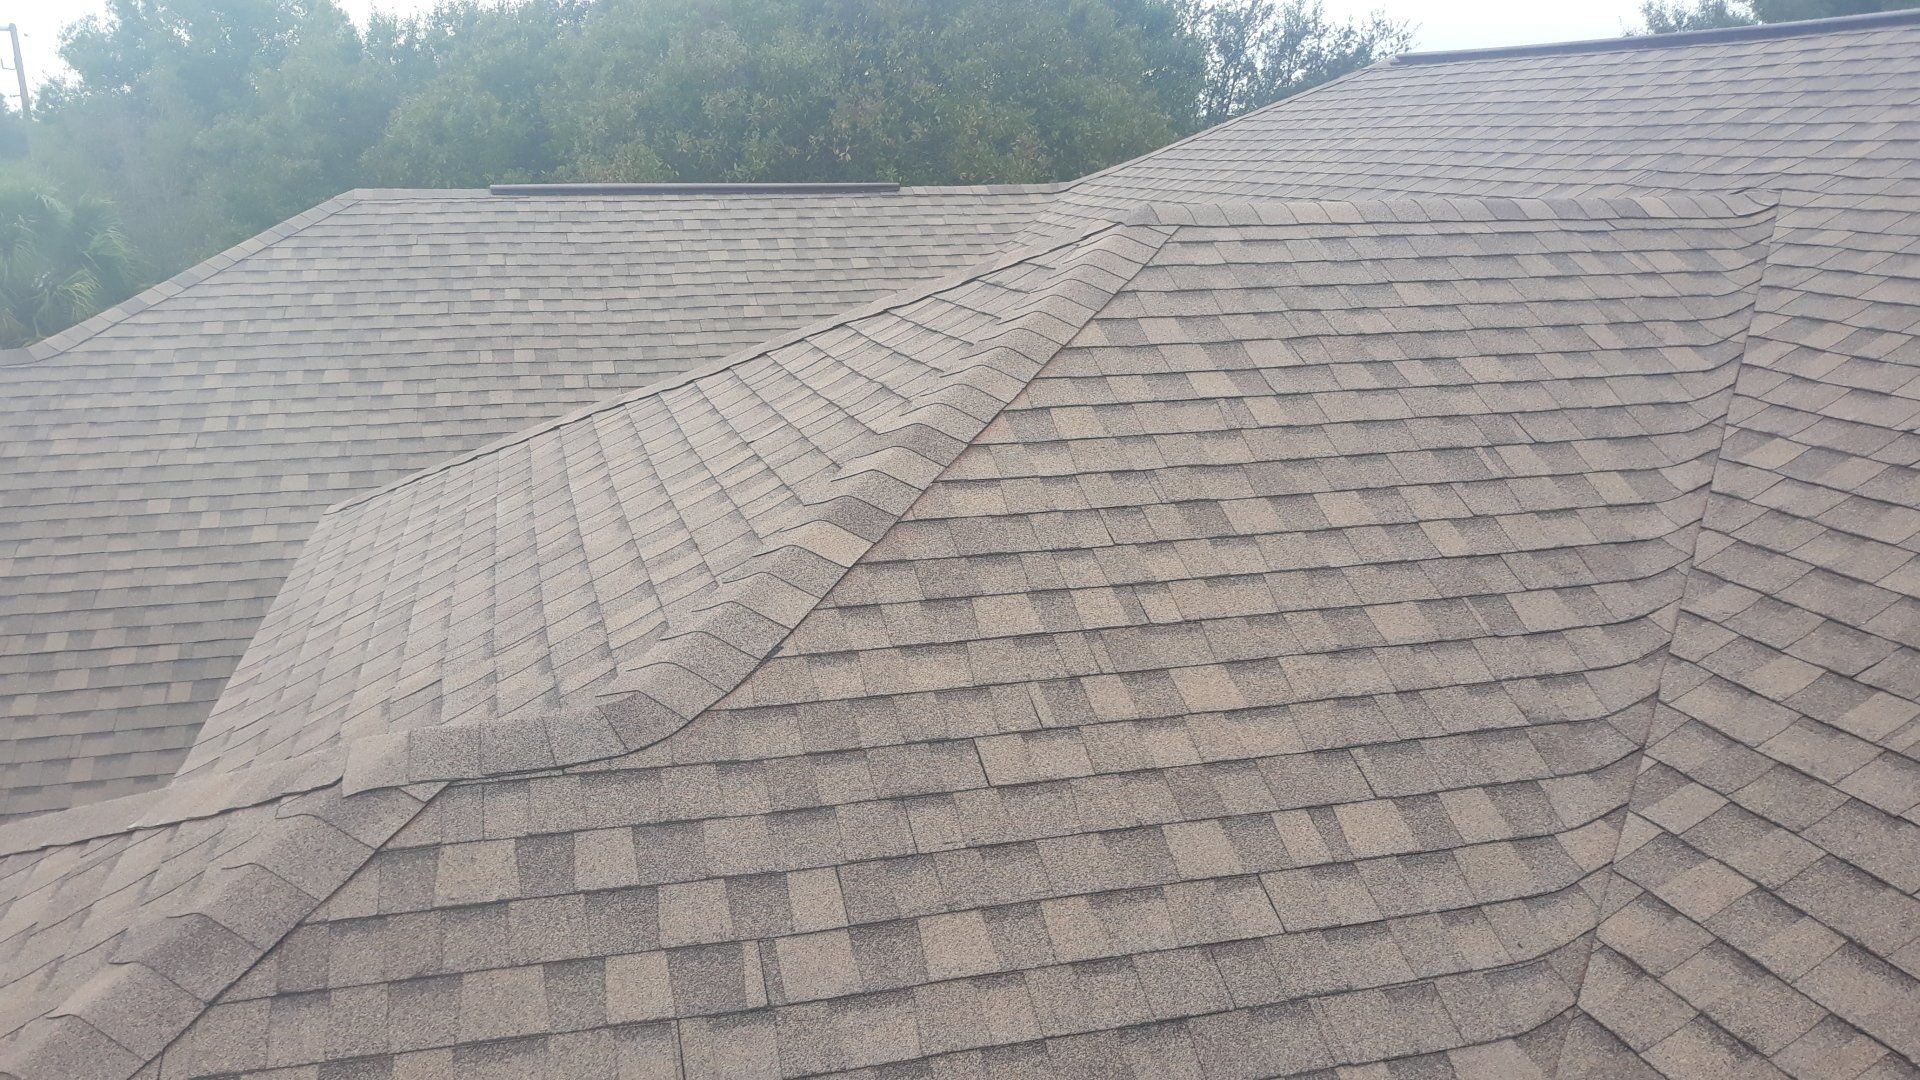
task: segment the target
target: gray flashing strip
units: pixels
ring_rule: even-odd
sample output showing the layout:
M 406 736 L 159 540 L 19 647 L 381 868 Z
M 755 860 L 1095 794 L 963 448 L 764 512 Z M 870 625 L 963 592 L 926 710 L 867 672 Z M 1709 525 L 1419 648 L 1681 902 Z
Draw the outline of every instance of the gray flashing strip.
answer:
M 1812 20 L 1727 28 L 1471 50 L 1454 50 L 1406 53 L 1389 62 L 1396 66 L 1446 63 L 1470 60 L 1669 48 L 1853 31 L 1880 27 L 1920 23 L 1920 8 Z
M 496 184 L 489 187 L 490 194 L 504 196 L 654 195 L 831 194 L 891 193 L 899 191 L 900 184 L 889 182 L 830 182 L 826 183 L 597 183 L 562 184 Z

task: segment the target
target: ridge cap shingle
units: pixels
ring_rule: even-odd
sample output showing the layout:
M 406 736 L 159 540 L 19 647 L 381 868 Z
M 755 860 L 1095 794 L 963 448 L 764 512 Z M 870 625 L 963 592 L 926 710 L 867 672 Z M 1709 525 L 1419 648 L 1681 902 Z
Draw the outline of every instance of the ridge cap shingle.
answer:
M 519 445 L 541 434 L 575 424 L 589 417 L 708 378 L 775 350 L 952 289 L 977 277 L 1080 242 L 1123 222 L 1102 220 L 1091 222 L 1066 238 L 1008 250 L 961 270 L 882 297 L 739 350 L 707 364 L 586 405 L 561 416 L 534 424 L 463 454 L 453 456 L 384 485 L 342 500 L 327 508 L 323 517 L 370 501 L 402 487 L 476 459 Z
M 979 389 L 960 369 L 940 388 L 907 409 L 894 427 L 875 431 L 849 465 L 898 449 L 927 464 L 916 484 L 877 468 L 843 468 L 826 480 L 816 500 L 802 503 L 802 514 L 767 536 L 757 558 L 773 557 L 785 550 L 801 551 L 823 563 L 829 572 L 804 586 L 770 571 L 756 570 L 721 581 L 719 593 L 701 604 L 692 621 L 660 639 L 637 667 L 622 673 L 597 703 L 573 705 L 522 719 L 420 728 L 363 737 L 347 744 L 343 784 L 348 793 L 429 780 L 462 780 L 586 763 L 638 752 L 680 729 L 721 699 L 778 647 L 778 642 L 755 655 L 734 650 L 719 625 L 733 611 L 746 610 L 767 618 L 766 607 L 780 612 L 772 619 L 783 639 L 885 531 L 866 537 L 840 529 L 844 543 L 813 546 L 801 538 L 830 516 L 833 503 L 848 502 L 877 512 L 883 521 L 897 520 L 945 465 L 958 456 L 1060 347 L 1098 313 L 1088 309 L 1080 321 L 1041 335 L 1049 344 L 1044 356 L 1024 358 L 1028 373 L 1011 393 L 989 396 L 997 403 L 986 417 L 970 413 L 956 402 Z M 1079 266 L 1061 273 L 1062 281 L 1081 280 L 1078 269 L 1091 268 L 1093 257 L 1129 239 L 1145 239 L 1146 253 L 1128 260 L 1135 274 L 1174 230 L 1133 224 L 1109 223 L 1084 231 L 1077 240 L 1005 256 L 961 279 L 965 281 L 1065 248 L 1085 246 Z M 945 410 L 967 417 L 971 432 L 955 436 L 938 461 L 890 438 L 915 427 L 914 414 Z M 1015 316 L 973 352 L 977 356 L 1005 349 L 996 339 L 1034 332 L 1036 311 Z M 1132 275 L 1101 288 L 1109 299 Z M 883 312 L 907 302 L 898 299 L 873 305 Z M 824 325 L 824 329 L 856 321 L 857 314 Z M 1058 290 L 1059 281 L 1040 292 Z
M 1636 192 L 1609 194 L 1587 193 L 1519 197 L 1503 195 L 1431 195 L 1412 193 L 1389 193 L 1367 198 L 1262 197 L 1201 203 L 1146 201 L 1122 219 L 1125 223 L 1182 227 L 1226 227 L 1393 222 L 1405 211 L 1444 212 L 1440 220 L 1496 220 L 1504 208 L 1523 220 L 1563 222 L 1586 218 L 1598 220 L 1626 217 L 1671 218 L 1738 218 L 1768 212 L 1781 202 L 1781 195 L 1763 187 L 1738 191 L 1695 191 L 1665 190 L 1650 186 Z M 1464 211 L 1469 206 L 1483 212 L 1470 215 Z
M 292 793 L 254 807 L 256 815 L 233 824 L 253 833 L 218 853 L 186 852 L 177 858 L 211 857 L 197 875 L 152 902 L 125 909 L 125 924 L 100 946 L 101 963 L 0 1040 L 0 1076 L 128 1078 L 159 1056 L 231 986 L 330 897 L 427 806 L 440 785 L 348 796 L 334 784 L 323 790 Z

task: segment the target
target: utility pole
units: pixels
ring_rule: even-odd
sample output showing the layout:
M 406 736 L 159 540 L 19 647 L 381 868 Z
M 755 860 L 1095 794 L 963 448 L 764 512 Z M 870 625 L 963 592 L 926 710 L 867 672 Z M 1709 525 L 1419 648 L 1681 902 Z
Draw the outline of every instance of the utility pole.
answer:
M 23 120 L 30 119 L 30 104 L 27 81 L 23 63 L 20 30 L 16 24 L 8 24 L 5 28 L 11 39 L 13 66 L 17 81 L 21 116 Z

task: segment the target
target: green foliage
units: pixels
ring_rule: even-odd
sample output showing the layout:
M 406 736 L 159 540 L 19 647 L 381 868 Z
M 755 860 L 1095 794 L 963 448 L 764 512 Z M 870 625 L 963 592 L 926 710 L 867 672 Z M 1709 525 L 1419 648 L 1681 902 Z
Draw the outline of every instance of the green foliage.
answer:
M 1691 5 L 1682 0 L 1647 0 L 1640 6 L 1646 33 L 1659 34 L 1750 25 L 1757 21 L 1750 6 L 1743 0 L 1695 0 Z
M 1362 21 L 1331 23 L 1320 0 L 1188 0 L 1182 6 L 1189 33 L 1206 45 L 1208 74 L 1198 106 L 1203 126 L 1209 126 L 1311 87 L 1389 55 L 1404 51 L 1412 43 L 1413 27 L 1374 13 Z
M 0 163 L 22 162 L 28 155 L 29 124 L 12 105 L 11 101 L 0 98 Z
M 107 196 L 124 212 L 129 240 L 167 274 L 344 190 L 361 186 L 466 186 L 508 181 L 877 179 L 913 183 L 1031 182 L 1074 178 L 1403 49 L 1409 32 L 1380 18 L 1337 24 L 1310 0 L 452 0 L 416 18 L 375 17 L 362 31 L 330 0 L 109 0 L 106 14 L 69 26 L 62 49 L 73 75 L 43 91 L 30 131 L 34 164 L 66 192 Z M 0 117 L 0 157 L 10 144 L 6 117 Z
M 1163 34 L 1175 25 L 1162 7 L 1083 0 L 972 0 L 935 4 L 906 0 L 604 0 L 587 14 L 578 46 L 545 96 L 560 157 L 578 179 L 823 180 L 885 178 L 911 183 L 1023 182 L 1074 176 L 1164 143 L 1182 129 L 1202 72 L 1196 49 L 1168 54 Z
M 1656 34 L 1770 23 L 1787 22 L 1889 11 L 1920 7 L 1920 0 L 1691 0 L 1645 0 L 1640 10 L 1648 32 Z
M 35 113 L 34 158 L 66 190 L 105 194 L 120 207 L 135 245 L 169 273 L 353 185 L 363 144 L 384 124 L 396 87 L 371 64 L 360 35 L 330 0 L 111 0 L 107 17 L 83 20 L 64 31 L 62 53 L 74 75 L 45 89 Z
M 406 89 L 362 160 L 362 182 L 382 186 L 472 186 L 546 178 L 557 169 L 542 90 L 556 82 L 561 61 L 574 50 L 585 5 L 579 0 L 532 0 L 512 6 L 485 6 L 470 0 L 455 0 L 411 21 L 377 23 L 369 29 L 367 49 Z
M 15 182 L 0 190 L 0 347 L 24 346 L 67 327 L 131 294 L 134 287 L 134 261 L 110 204 L 89 195 L 65 203 L 43 186 Z
M 298 30 L 274 65 L 252 75 L 253 92 L 242 107 L 226 110 L 198 132 L 195 140 L 202 185 L 222 202 L 221 211 L 236 224 L 223 233 L 223 247 L 360 183 L 363 175 L 357 164 L 372 134 L 380 131 L 394 107 L 396 86 L 366 55 L 360 35 L 340 10 L 324 0 L 307 8 Z

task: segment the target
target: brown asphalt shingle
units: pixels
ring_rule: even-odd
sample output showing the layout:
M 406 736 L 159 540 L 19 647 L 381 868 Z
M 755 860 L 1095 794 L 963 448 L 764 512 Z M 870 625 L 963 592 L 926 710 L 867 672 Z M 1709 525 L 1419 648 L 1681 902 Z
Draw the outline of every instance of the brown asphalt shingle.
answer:
M 1912 163 L 1920 152 L 1920 94 L 1912 73 L 1920 26 L 1898 17 L 1866 25 L 1829 24 L 1804 35 L 1738 37 L 1688 46 L 1671 37 L 1650 47 L 1573 52 L 1547 47 L 1472 55 L 1441 63 L 1395 62 L 1371 67 L 1069 186 L 1042 218 L 1050 223 L 1151 202 L 1218 203 L 1260 198 L 1366 198 L 1388 193 L 1500 198 L 1614 194 L 1644 190 L 1797 192 L 1838 196 L 1855 205 L 1877 196 L 1912 194 Z
M 1903 1077 L 1920 1057 L 1918 576 L 1920 425 L 1916 23 L 1894 19 L 1796 32 L 1378 67 L 1069 188 L 1004 255 L 674 380 L 599 404 L 347 502 L 325 515 L 178 777 L 166 789 L 0 828 L 0 1072 L 36 1077 L 1020 1076 Z
M 0 817 L 54 809 L 158 786 L 174 773 L 321 513 L 330 505 L 547 418 L 716 359 L 918 281 L 930 280 L 991 257 L 1026 220 L 1048 189 L 914 189 L 889 195 L 567 197 L 503 198 L 480 192 L 361 191 L 349 193 L 103 316 L 36 346 L 22 364 L 0 363 L 0 714 L 9 729 L 0 754 Z

